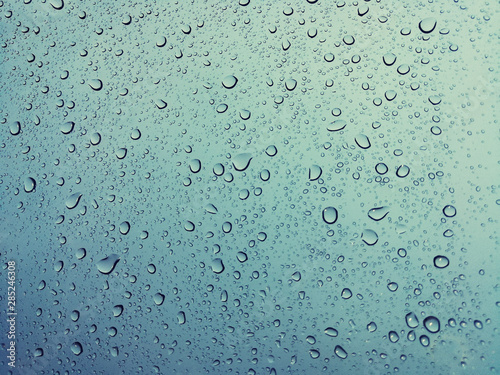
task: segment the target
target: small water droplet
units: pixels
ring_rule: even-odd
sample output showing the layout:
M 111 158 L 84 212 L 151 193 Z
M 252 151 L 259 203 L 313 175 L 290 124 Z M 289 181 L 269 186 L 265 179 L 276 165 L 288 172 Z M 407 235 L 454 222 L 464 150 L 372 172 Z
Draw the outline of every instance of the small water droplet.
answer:
M 103 82 L 99 79 L 90 79 L 88 85 L 95 91 L 99 91 L 101 90 L 103 86 Z
M 78 356 L 83 352 L 83 348 L 81 344 L 78 342 L 74 342 L 71 346 L 71 351 L 77 356 Z
M 237 155 L 231 160 L 236 171 L 245 171 L 248 167 L 249 166 L 252 159 L 252 155 L 249 153 L 242 153 Z
M 73 209 L 76 208 L 79 203 L 82 196 L 82 194 L 80 193 L 74 193 L 69 197 L 67 198 L 65 203 L 67 208 L 69 209 Z
M 370 148 L 371 144 L 369 139 L 366 135 L 362 134 L 359 134 L 359 135 L 355 137 L 355 141 L 358 146 L 363 149 L 367 149 Z
M 211 265 L 212 271 L 217 274 L 221 274 L 224 271 L 225 267 L 221 258 L 216 258 L 212 260 Z
M 161 293 L 157 292 L 153 297 L 154 302 L 157 306 L 161 306 L 163 303 L 165 299 L 165 295 Z
M 309 180 L 312 181 L 318 180 L 322 174 L 322 168 L 317 165 L 312 165 L 309 169 Z
M 352 291 L 348 288 L 344 288 L 341 293 L 341 297 L 344 299 L 348 299 L 352 297 Z
M 34 191 L 36 187 L 36 183 L 35 179 L 31 177 L 27 177 L 24 181 L 24 189 L 26 193 L 30 193 Z
M 367 330 L 370 332 L 375 332 L 377 330 L 377 326 L 375 322 L 371 321 L 373 322 L 370 322 L 367 326 Z
M 437 23 L 436 19 L 432 17 L 428 17 L 420 21 L 419 25 L 419 29 L 424 33 L 431 33 L 435 28 L 437 24 Z
M 443 209 L 443 214 L 447 217 L 453 217 L 455 216 L 457 212 L 455 207 L 451 205 L 446 205 Z
M 338 335 L 338 331 L 335 329 L 331 327 L 329 327 L 325 329 L 324 333 L 328 336 L 333 337 L 337 337 Z
M 389 211 L 388 207 L 383 206 L 381 207 L 373 208 L 368 212 L 368 216 L 372 219 L 376 221 L 379 221 L 386 217 L 389 212 Z
M 229 75 L 224 78 L 223 77 L 222 83 L 223 87 L 227 89 L 231 89 L 235 87 L 238 81 L 238 80 L 235 76 L 231 75 Z
M 412 312 L 409 313 L 405 315 L 406 324 L 407 324 L 409 328 L 417 328 L 419 324 L 419 322 L 417 316 Z
M 363 242 L 370 246 L 371 246 L 375 245 L 378 241 L 378 236 L 376 232 L 370 229 L 364 229 L 361 235 L 361 240 L 362 238 Z
M 336 208 L 332 207 L 326 207 L 322 212 L 322 217 L 324 222 L 328 224 L 333 224 L 337 221 L 338 217 L 338 212 Z
M 346 359 L 348 355 L 346 351 L 339 345 L 336 345 L 334 351 L 337 356 L 342 359 Z

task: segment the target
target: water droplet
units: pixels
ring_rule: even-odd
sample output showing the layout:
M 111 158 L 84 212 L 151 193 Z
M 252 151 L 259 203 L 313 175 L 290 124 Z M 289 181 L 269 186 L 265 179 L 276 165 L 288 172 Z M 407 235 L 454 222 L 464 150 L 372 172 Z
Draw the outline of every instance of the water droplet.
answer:
M 294 79 L 290 78 L 285 81 L 285 86 L 288 91 L 292 91 L 296 88 L 297 84 L 297 81 Z
M 64 262 L 62 261 L 57 261 L 54 266 L 54 270 L 55 272 L 59 272 L 63 269 L 64 265 Z
M 246 253 L 241 251 L 237 253 L 237 258 L 240 263 L 244 263 L 245 262 L 248 260 L 248 257 Z
M 388 53 L 384 55 L 383 56 L 383 60 L 384 64 L 388 66 L 392 66 L 396 61 L 397 57 L 392 53 Z
M 236 171 L 245 171 L 248 167 L 249 166 L 252 159 L 252 155 L 249 153 L 242 153 L 237 155 L 231 160 Z
M 85 258 L 86 254 L 86 249 L 84 248 L 80 248 L 76 250 L 76 256 L 78 260 L 81 260 Z
M 19 134 L 20 134 L 21 130 L 21 125 L 19 121 L 15 121 L 10 124 L 9 128 L 11 135 L 15 136 Z
M 120 259 L 120 257 L 116 254 L 112 254 L 97 262 L 97 267 L 99 272 L 103 274 L 110 274 L 114 270 Z
M 182 311 L 180 311 L 177 315 L 178 324 L 181 325 L 185 324 L 186 322 L 186 316 L 184 312 Z
M 64 1 L 62 0 L 50 0 L 50 3 L 52 7 L 56 10 L 62 10 L 64 7 Z
M 439 255 L 433 258 L 435 259 L 433 260 L 435 268 L 441 268 L 439 269 L 446 268 L 449 264 L 449 259 L 445 256 Z
M 344 299 L 348 299 L 352 297 L 352 291 L 348 288 L 344 288 L 341 293 L 341 297 Z
M 216 112 L 220 114 L 224 113 L 228 109 L 228 105 L 223 103 L 221 104 L 219 104 L 216 109 Z
M 474 326 L 478 329 L 482 329 L 483 327 L 483 325 L 481 321 L 479 320 L 474 320 Z
M 141 138 L 141 133 L 139 129 L 135 129 L 130 133 L 132 134 L 130 136 L 132 140 L 137 140 Z
M 401 165 L 397 168 L 396 173 L 397 177 L 402 178 L 404 178 L 408 176 L 410 172 L 410 168 L 408 166 L 404 165 Z
M 118 317 L 121 316 L 124 310 L 124 309 L 123 305 L 115 305 L 112 310 L 113 315 L 114 317 Z
M 436 317 L 432 316 L 429 316 L 424 319 L 423 323 L 426 329 L 431 333 L 435 333 L 439 332 L 440 328 L 440 322 Z
M 397 291 L 398 287 L 398 284 L 395 282 L 390 282 L 387 286 L 389 290 L 389 291 L 393 292 Z
M 389 334 L 389 340 L 393 343 L 395 343 L 399 341 L 399 335 L 394 331 L 390 331 Z
M 424 33 L 431 33 L 435 28 L 437 24 L 437 22 L 435 18 L 429 17 L 420 21 L 419 25 L 419 29 Z
M 64 134 L 70 134 L 74 129 L 75 123 L 71 121 L 68 121 L 64 123 L 60 126 L 60 131 Z
M 83 352 L 83 348 L 81 344 L 78 342 L 74 342 L 71 346 L 71 351 L 77 356 L 78 356 Z
M 206 213 L 207 212 L 211 214 L 215 214 L 219 211 L 218 210 L 213 204 L 209 203 L 205 206 Z
M 375 332 L 377 330 L 377 326 L 375 322 L 371 321 L 373 322 L 370 322 L 367 326 L 367 330 L 370 332 Z
M 34 191 L 36 187 L 36 183 L 35 179 L 31 177 L 27 177 L 24 181 L 24 189 L 26 193 L 30 193 Z
M 312 165 L 309 169 L 309 180 L 312 181 L 318 180 L 322 174 L 322 168 L 317 165 Z
M 37 348 L 36 350 L 35 348 L 34 356 L 37 357 L 42 357 L 44 354 L 44 352 L 42 348 Z
M 314 345 L 316 342 L 316 340 L 314 336 L 307 336 L 306 338 L 306 342 L 310 344 L 310 345 Z
M 351 45 L 355 43 L 355 39 L 352 35 L 348 35 L 344 37 L 343 40 L 346 45 Z
M 376 221 L 379 221 L 386 217 L 389 212 L 389 211 L 388 207 L 382 206 L 383 207 L 373 208 L 368 212 L 368 216 L 372 219 Z
M 328 224 L 333 224 L 337 221 L 338 217 L 338 213 L 336 208 L 332 207 L 326 207 L 322 212 L 322 217 L 324 222 Z
M 342 359 L 346 359 L 348 355 L 346 351 L 339 345 L 336 345 L 334 351 L 337 356 Z
M 90 80 L 89 81 L 89 86 L 95 91 L 99 91 L 101 90 L 103 86 L 103 82 L 99 79 L 92 79 Z
M 363 149 L 367 149 L 370 148 L 371 144 L 369 139 L 366 135 L 362 134 L 359 134 L 359 135 L 355 137 L 355 141 L 358 146 Z
M 195 224 L 193 222 L 189 221 L 187 221 L 184 226 L 184 229 L 189 232 L 191 232 L 195 230 Z
M 164 302 L 165 298 L 165 295 L 161 293 L 157 292 L 153 297 L 154 302 L 157 306 L 161 306 Z
M 129 222 L 127 221 L 123 221 L 119 226 L 119 232 L 123 235 L 125 235 L 129 233 L 131 226 Z
M 429 337 L 425 335 L 421 335 L 419 339 L 420 342 L 422 346 L 427 347 L 429 346 L 430 342 L 430 341 Z
M 394 100 L 396 98 L 397 94 L 398 93 L 394 90 L 387 90 L 384 95 L 387 100 L 390 101 Z
M 101 142 L 101 137 L 100 133 L 96 132 L 94 132 L 90 137 L 90 141 L 92 145 L 96 146 L 97 145 Z
M 320 357 L 320 352 L 317 350 L 313 349 L 309 351 L 310 355 L 312 359 L 316 359 Z
M 217 274 L 219 274 L 223 272 L 225 268 L 221 258 L 216 258 L 212 260 L 211 265 L 212 271 Z
M 229 89 L 231 89 L 235 87 L 238 81 L 238 80 L 235 76 L 231 75 L 227 75 L 222 81 L 222 84 L 224 88 Z
M 79 203 L 82 196 L 82 194 L 80 193 L 75 193 L 66 199 L 66 200 L 65 204 L 68 209 L 72 209 L 76 208 Z
M 345 120 L 336 120 L 332 122 L 331 122 L 329 126 L 327 128 L 328 131 L 334 132 L 343 130 L 346 127 L 347 123 Z
M 201 161 L 198 159 L 194 159 L 190 161 L 189 166 L 191 172 L 194 173 L 198 173 L 201 169 Z
M 361 235 L 361 240 L 362 238 L 363 242 L 370 246 L 375 245 L 378 241 L 378 236 L 376 232 L 370 229 L 364 229 Z
M 446 205 L 443 209 L 443 214 L 447 217 L 453 217 L 455 216 L 457 212 L 455 207 L 451 205 Z
M 327 336 L 333 337 L 337 337 L 338 335 L 338 331 L 335 329 L 331 327 L 329 327 L 325 329 L 324 332 Z
M 432 95 L 431 97 L 430 95 L 428 99 L 431 104 L 436 105 L 440 104 L 441 103 L 441 99 L 440 97 L 436 95 Z
M 272 145 L 270 146 L 268 146 L 265 151 L 268 156 L 273 157 L 277 154 L 278 150 L 277 150 L 276 146 Z
M 419 322 L 417 316 L 412 312 L 409 313 L 405 315 L 406 324 L 407 324 L 409 328 L 417 328 L 419 324 Z
M 298 271 L 297 271 L 292 274 L 291 279 L 296 282 L 300 281 L 301 279 L 301 273 Z
M 375 170 L 378 174 L 383 175 L 386 173 L 387 173 L 388 169 L 387 165 L 384 163 L 379 163 L 375 166 Z
M 121 160 L 125 158 L 127 154 L 127 149 L 125 148 L 121 148 L 116 151 L 116 157 Z

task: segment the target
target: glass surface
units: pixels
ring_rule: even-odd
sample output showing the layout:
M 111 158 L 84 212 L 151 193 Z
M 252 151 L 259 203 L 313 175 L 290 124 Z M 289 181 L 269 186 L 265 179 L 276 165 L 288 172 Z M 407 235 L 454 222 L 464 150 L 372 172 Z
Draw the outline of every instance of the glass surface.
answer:
M 0 2 L 0 146 L 1 374 L 272 374 L 490 374 L 500 370 L 499 220 L 500 202 L 498 100 L 498 44 L 499 6 L 497 1 L 296 0 L 288 2 L 247 0 L 135 1 L 4 0 Z

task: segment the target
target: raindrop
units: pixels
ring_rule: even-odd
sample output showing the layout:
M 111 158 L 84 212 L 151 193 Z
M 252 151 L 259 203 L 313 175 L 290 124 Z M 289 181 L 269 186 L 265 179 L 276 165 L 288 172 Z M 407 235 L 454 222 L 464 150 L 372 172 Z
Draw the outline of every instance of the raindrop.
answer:
M 184 312 L 182 311 L 180 311 L 177 315 L 178 324 L 181 325 L 185 324 L 186 322 L 186 317 Z
M 384 64 L 388 66 L 392 66 L 396 61 L 397 57 L 392 53 L 388 53 L 384 55 L 383 56 L 383 60 Z
M 332 122 L 331 122 L 329 126 L 327 128 L 328 131 L 333 132 L 340 131 L 344 129 L 346 127 L 347 123 L 345 120 L 336 120 Z
M 417 328 L 419 324 L 419 322 L 417 316 L 412 312 L 409 313 L 405 315 L 406 324 L 407 324 L 409 328 Z
M 65 204 L 68 209 L 72 209 L 76 208 L 79 203 L 82 196 L 82 194 L 80 193 L 75 193 L 66 199 Z
M 123 305 L 115 305 L 112 310 L 113 315 L 114 317 L 118 317 L 121 316 L 124 310 L 124 309 Z
M 75 124 L 75 123 L 71 121 L 68 121 L 64 123 L 60 126 L 60 131 L 64 134 L 69 134 L 73 131 Z
M 233 165 L 236 171 L 245 171 L 248 167 L 250 164 L 251 159 L 252 161 L 252 155 L 249 153 L 241 153 L 232 158 Z
M 309 169 L 309 180 L 312 181 L 318 180 L 322 174 L 322 169 L 320 166 L 316 165 L 312 165 Z
M 352 297 L 352 293 L 350 289 L 348 288 L 344 288 L 341 293 L 341 297 L 344 299 L 348 299 Z
M 219 274 L 223 272 L 225 268 L 221 258 L 216 258 L 212 260 L 211 265 L 212 271 L 217 274 Z
M 382 206 L 383 207 L 373 208 L 368 212 L 368 216 L 372 219 L 376 221 L 379 221 L 386 217 L 389 212 L 389 211 L 388 207 Z
M 367 149 L 370 148 L 371 144 L 369 139 L 366 135 L 362 134 L 359 134 L 359 135 L 355 137 L 355 141 L 358 146 L 363 149 Z
M 106 275 L 112 273 L 120 259 L 120 257 L 116 254 L 112 254 L 97 262 L 97 267 L 99 272 Z
M 372 333 L 373 331 L 374 333 L 377 329 L 377 326 L 375 322 L 370 322 L 367 326 L 367 330 Z
M 424 33 L 431 33 L 435 28 L 437 24 L 437 22 L 435 18 L 429 17 L 420 21 L 419 25 L 419 29 Z
M 395 343 L 399 341 L 399 335 L 394 331 L 390 331 L 389 334 L 389 340 L 393 343 Z
M 401 165 L 397 168 L 396 173 L 397 177 L 402 178 L 404 178 L 408 176 L 410 172 L 410 168 L 408 166 L 404 165 Z
M 336 345 L 334 350 L 336 355 L 340 358 L 342 359 L 346 359 L 348 355 L 346 351 L 339 345 Z
M 103 82 L 99 79 L 91 79 L 89 82 L 89 86 L 95 91 L 99 91 L 101 90 L 103 86 Z
M 322 212 L 322 217 L 324 222 L 328 224 L 333 224 L 337 221 L 338 217 L 338 212 L 336 208 L 332 207 L 326 207 Z
M 378 241 L 378 236 L 376 232 L 370 229 L 364 229 L 361 235 L 361 240 L 362 238 L 363 242 L 370 246 L 371 246 L 375 245 Z
M 451 205 L 446 205 L 443 209 L 443 214 L 447 217 L 453 217 L 455 216 L 457 212 L 455 207 Z
M 440 322 L 437 318 L 433 316 L 429 316 L 424 319 L 423 323 L 426 329 L 431 333 L 435 333 L 439 332 L 440 328 Z
M 30 193 L 34 191 L 36 187 L 36 180 L 31 177 L 27 177 L 24 181 L 24 189 L 26 193 Z
M 297 84 L 297 81 L 294 79 L 290 79 L 292 78 L 285 80 L 285 86 L 288 91 L 292 91 L 296 88 Z
M 438 268 L 442 269 L 447 267 L 449 264 L 449 259 L 445 256 L 439 255 L 435 257 L 434 258 L 433 262 L 435 267 Z
M 229 89 L 231 89 L 235 87 L 238 81 L 238 80 L 235 76 L 231 75 L 227 75 L 222 81 L 222 84 L 224 88 Z
M 157 306 L 161 306 L 164 302 L 165 298 L 165 295 L 161 293 L 157 292 L 153 297 L 154 302 Z
M 335 329 L 331 327 L 329 327 L 325 329 L 324 332 L 327 336 L 333 337 L 337 337 L 338 335 L 338 331 Z
M 74 342 L 71 346 L 71 351 L 77 356 L 78 356 L 83 352 L 83 348 L 81 344 L 78 342 Z
M 123 235 L 124 235 L 128 234 L 131 228 L 131 226 L 129 222 L 127 221 L 123 221 L 119 226 L 119 232 Z
M 194 173 L 198 173 L 201 169 L 201 161 L 198 159 L 194 159 L 190 161 L 189 166 L 191 172 Z

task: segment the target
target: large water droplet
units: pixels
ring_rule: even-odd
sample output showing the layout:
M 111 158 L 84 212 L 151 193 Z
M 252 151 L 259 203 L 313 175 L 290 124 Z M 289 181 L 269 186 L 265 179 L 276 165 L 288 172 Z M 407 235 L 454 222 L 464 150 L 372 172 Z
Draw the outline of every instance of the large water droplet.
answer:
M 180 311 L 177 315 L 178 324 L 181 325 L 185 324 L 186 322 L 186 317 L 184 312 L 182 311 Z
M 223 272 L 225 268 L 225 267 L 221 258 L 216 258 L 212 260 L 211 265 L 212 271 L 217 274 L 219 274 Z
M 90 79 L 88 85 L 95 91 L 99 91 L 101 90 L 103 86 L 103 82 L 99 79 Z
M 389 212 L 389 211 L 388 207 L 382 206 L 383 207 L 373 208 L 368 212 L 368 216 L 372 219 L 376 221 L 379 221 L 386 217 Z
M 24 189 L 26 193 L 30 193 L 34 191 L 36 187 L 36 180 L 31 177 L 27 177 L 24 181 Z
M 325 329 L 324 333 L 328 336 L 333 337 L 337 337 L 338 335 L 338 331 L 335 329 L 331 327 L 329 327 Z
M 429 17 L 420 21 L 419 25 L 419 29 L 424 33 L 431 33 L 435 28 L 437 24 L 437 22 L 435 18 Z
M 344 288 L 341 293 L 341 297 L 344 299 L 348 299 L 352 297 L 352 291 L 348 288 Z
M 431 333 L 435 333 L 439 332 L 440 328 L 440 322 L 436 317 L 432 316 L 429 316 L 424 319 L 423 323 L 426 329 Z
M 252 159 L 252 155 L 249 153 L 241 153 L 232 158 L 233 165 L 236 171 L 245 171 L 248 167 L 249 166 Z
M 165 299 L 165 295 L 161 293 L 157 292 L 153 297 L 154 302 L 157 306 L 161 306 L 163 303 Z
M 388 66 L 392 66 L 396 61 L 397 57 L 392 53 L 388 53 L 384 55 L 383 56 L 383 60 L 384 64 Z
M 338 213 L 336 208 L 332 207 L 327 207 L 323 210 L 322 215 L 323 221 L 328 224 L 333 224 L 337 221 L 338 217 Z
M 119 226 L 119 232 L 123 235 L 125 235 L 129 233 L 131 226 L 129 222 L 127 221 L 123 221 Z
M 376 244 L 378 240 L 378 236 L 376 232 L 370 229 L 366 229 L 362 231 L 361 238 L 367 245 L 371 246 Z
M 433 263 L 436 268 L 441 268 L 439 269 L 446 268 L 449 264 L 449 259 L 445 256 L 439 255 L 435 257 L 434 258 Z
M 231 89 L 235 87 L 238 81 L 238 80 L 235 76 L 231 75 L 227 75 L 222 81 L 222 84 L 224 88 L 229 89 Z
M 371 144 L 369 139 L 366 135 L 362 134 L 359 134 L 359 135 L 355 137 L 355 141 L 358 146 L 363 149 L 367 149 L 370 148 Z
M 71 351 L 77 356 L 78 356 L 83 352 L 83 348 L 81 344 L 78 342 L 74 342 L 71 346 Z
M 343 120 L 339 119 L 341 120 L 336 120 L 331 123 L 330 124 L 327 128 L 328 131 L 334 132 L 342 130 L 346 127 L 347 123 L 345 120 Z
M 74 193 L 69 197 L 67 198 L 65 203 L 67 208 L 69 209 L 73 209 L 76 208 L 81 199 L 82 195 L 81 193 Z
M 399 341 L 399 335 L 394 331 L 390 331 L 389 334 L 389 340 L 393 343 L 395 343 Z
M 375 332 L 377 330 L 377 326 L 375 322 L 370 322 L 367 326 L 367 330 L 370 332 Z
M 340 358 L 342 359 L 346 359 L 348 355 L 346 351 L 339 345 L 336 345 L 334 350 L 336 355 Z
M 97 262 L 97 267 L 99 272 L 103 274 L 110 274 L 115 268 L 120 259 L 120 257 L 116 254 L 112 254 L 108 256 Z
M 64 134 L 69 134 L 73 131 L 75 124 L 75 123 L 71 121 L 68 121 L 64 123 L 60 126 L 60 131 Z
M 443 214 L 447 217 L 453 217 L 455 216 L 457 212 L 455 207 L 451 205 L 446 205 L 443 209 Z
M 312 165 L 309 169 L 309 179 L 310 181 L 314 181 L 320 178 L 322 171 L 321 167 L 317 165 Z
M 407 324 L 409 328 L 417 328 L 419 324 L 419 323 L 418 319 L 415 313 L 411 312 L 405 315 L 406 324 Z

